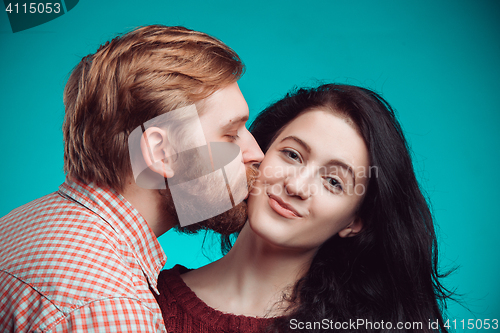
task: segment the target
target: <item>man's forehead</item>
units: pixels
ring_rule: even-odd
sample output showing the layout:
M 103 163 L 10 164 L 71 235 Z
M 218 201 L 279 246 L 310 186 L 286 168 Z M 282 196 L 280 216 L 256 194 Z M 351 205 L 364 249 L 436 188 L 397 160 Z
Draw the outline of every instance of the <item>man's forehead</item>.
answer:
M 223 120 L 222 124 L 221 125 L 222 129 L 223 129 L 234 126 L 234 125 L 238 125 L 242 123 L 245 123 L 249 118 L 248 114 L 244 115 L 241 115 L 237 116 L 229 117 L 229 119 Z
M 237 123 L 246 122 L 248 119 L 249 111 L 248 106 L 236 82 L 226 87 L 217 91 L 212 95 L 201 101 L 196 103 L 199 110 L 201 118 L 213 118 L 220 127 Z

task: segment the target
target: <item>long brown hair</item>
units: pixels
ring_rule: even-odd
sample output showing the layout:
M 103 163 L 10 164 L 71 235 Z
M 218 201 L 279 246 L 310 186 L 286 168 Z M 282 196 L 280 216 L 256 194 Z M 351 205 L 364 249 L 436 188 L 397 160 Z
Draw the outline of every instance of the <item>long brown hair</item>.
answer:
M 438 268 L 438 249 L 432 214 L 414 173 L 410 150 L 400 125 L 392 108 L 380 95 L 368 89 L 348 85 L 326 84 L 318 87 L 294 90 L 259 114 L 251 127 L 251 132 L 265 153 L 278 133 L 299 115 L 312 109 L 322 108 L 347 117 L 356 125 L 367 146 L 370 156 L 370 167 L 376 167 L 376 174 L 371 176 L 366 195 L 358 213 L 363 221 L 363 230 L 355 236 L 342 239 L 336 234 L 320 246 L 306 275 L 297 282 L 290 300 L 295 307 L 285 316 L 277 318 L 269 329 L 273 332 L 284 332 L 293 331 L 293 322 L 323 323 L 324 318 L 330 323 L 343 324 L 353 321 L 361 326 L 351 327 L 322 325 L 307 332 L 353 331 L 360 332 L 432 332 L 447 332 L 444 322 L 443 309 L 454 294 L 442 285 L 442 278 L 448 274 L 442 274 Z M 429 327 L 429 321 L 438 322 L 438 327 L 434 330 Z M 408 326 L 397 328 L 397 322 Z M 386 322 L 384 328 L 380 327 L 380 322 Z

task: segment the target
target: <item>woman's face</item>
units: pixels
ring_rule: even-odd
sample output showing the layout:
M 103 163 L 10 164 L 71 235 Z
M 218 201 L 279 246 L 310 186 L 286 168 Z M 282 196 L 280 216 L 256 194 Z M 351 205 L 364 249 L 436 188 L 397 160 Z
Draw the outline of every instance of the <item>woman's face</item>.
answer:
M 253 231 L 265 240 L 279 247 L 307 250 L 315 249 L 337 232 L 342 237 L 353 236 L 362 229 L 362 221 L 355 215 L 366 191 L 369 173 L 369 155 L 364 141 L 355 129 L 342 118 L 322 109 L 315 109 L 299 116 L 288 125 L 270 146 L 259 168 L 259 176 L 248 200 L 249 224 Z

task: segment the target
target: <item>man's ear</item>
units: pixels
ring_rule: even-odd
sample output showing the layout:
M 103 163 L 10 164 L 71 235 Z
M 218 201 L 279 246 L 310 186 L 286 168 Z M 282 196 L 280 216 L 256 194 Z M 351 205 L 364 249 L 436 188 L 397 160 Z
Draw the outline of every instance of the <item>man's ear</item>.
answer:
M 175 152 L 168 139 L 167 132 L 163 129 L 156 127 L 150 127 L 143 132 L 140 145 L 141 151 L 146 164 L 152 171 L 161 175 L 165 178 L 170 178 L 174 176 L 173 163 Z
M 351 237 L 356 235 L 361 231 L 363 227 L 363 223 L 362 219 L 357 216 L 356 216 L 352 222 L 345 228 L 339 232 L 339 236 L 343 238 L 347 237 Z

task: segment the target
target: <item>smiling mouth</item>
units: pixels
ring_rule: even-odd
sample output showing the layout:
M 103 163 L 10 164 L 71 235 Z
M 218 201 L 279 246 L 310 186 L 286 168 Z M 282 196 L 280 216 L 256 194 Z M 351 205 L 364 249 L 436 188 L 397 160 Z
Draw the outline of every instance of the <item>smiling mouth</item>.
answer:
M 286 203 L 280 198 L 271 194 L 268 194 L 269 200 L 269 206 L 278 214 L 286 218 L 300 218 L 301 216 L 292 206 Z

